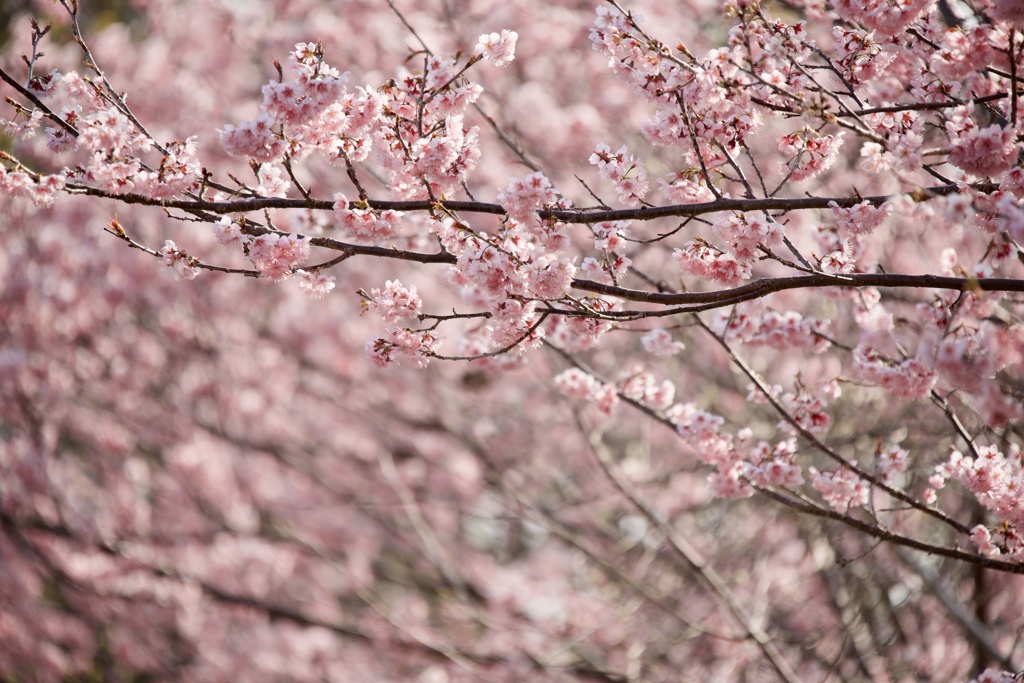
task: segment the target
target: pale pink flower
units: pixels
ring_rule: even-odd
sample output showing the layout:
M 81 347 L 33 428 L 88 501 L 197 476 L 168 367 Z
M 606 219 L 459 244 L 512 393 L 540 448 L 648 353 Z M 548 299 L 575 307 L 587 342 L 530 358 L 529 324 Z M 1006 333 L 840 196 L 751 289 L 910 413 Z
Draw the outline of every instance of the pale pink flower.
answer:
M 616 251 L 626 246 L 626 241 L 625 236 L 629 229 L 629 221 L 598 222 L 592 228 L 595 235 L 594 249 L 601 251 Z
M 701 277 L 730 286 L 735 286 L 748 279 L 752 276 L 752 270 L 749 264 L 741 261 L 731 254 L 725 253 L 715 249 L 705 242 L 701 241 L 688 241 L 682 249 L 676 248 L 673 252 L 672 258 L 683 272 Z
M 568 397 L 590 401 L 595 397 L 601 384 L 597 379 L 580 369 L 576 368 L 570 368 L 555 376 L 554 383 L 559 392 Z
M 620 255 L 609 255 L 601 258 L 586 257 L 581 264 L 581 270 L 592 280 L 608 284 L 615 282 L 624 275 L 632 263 L 630 258 Z
M 861 166 L 864 170 L 874 173 L 881 173 L 889 170 L 892 168 L 894 161 L 881 144 L 874 142 L 866 142 L 861 146 L 860 156 L 862 157 Z
M 814 434 L 826 433 L 833 419 L 826 411 L 827 405 L 823 398 L 813 395 L 802 387 L 792 392 L 788 392 L 782 396 L 782 402 L 788 410 L 794 421 L 803 429 Z M 792 426 L 783 421 L 782 426 L 792 432 Z
M 267 233 L 252 240 L 249 244 L 249 257 L 262 277 L 276 281 L 284 279 L 299 265 L 307 259 L 310 251 L 310 237 L 300 237 L 294 234 Z
M 532 295 L 541 299 L 559 299 L 567 295 L 571 288 L 576 269 L 571 260 L 564 258 L 559 258 L 548 254 L 539 258 L 525 268 L 527 282 Z
M 743 214 L 738 212 L 723 212 L 716 217 L 712 224 L 712 230 L 720 239 L 728 244 L 731 255 L 744 262 L 754 261 L 762 255 L 760 246 L 771 248 L 778 246 L 781 242 L 783 233 L 778 223 L 760 216 Z
M 820 259 L 820 267 L 823 272 L 832 274 L 847 273 L 852 272 L 855 268 L 855 263 L 852 257 L 852 246 L 847 240 L 843 240 L 841 249 L 833 251 L 827 254 Z
M 846 208 L 839 207 L 835 202 L 830 202 L 829 206 L 837 229 L 842 236 L 849 237 L 871 234 L 892 214 L 893 208 L 892 204 L 887 202 L 877 207 L 868 202 L 864 201 L 852 207 Z
M 38 127 L 42 120 L 44 115 L 43 110 L 35 109 L 31 114 L 20 121 L 14 120 L 7 120 L 0 118 L 0 123 L 3 127 L 3 132 L 8 136 L 16 140 L 23 141 L 33 138 L 36 135 Z M 15 114 L 15 119 L 19 118 L 19 115 Z
M 860 30 L 836 26 L 832 29 L 836 50 L 833 59 L 837 67 L 844 70 L 846 80 L 856 87 L 879 77 L 893 61 L 894 55 L 892 51 L 883 49 L 882 45 L 875 41 L 873 33 Z
M 21 171 L 6 171 L 6 168 L 0 166 L 0 190 L 9 195 L 27 197 L 31 196 L 35 183 L 29 175 Z
M 962 483 L 969 491 L 975 495 L 983 507 L 993 512 L 999 518 L 1014 526 L 1024 526 L 1024 475 L 1020 462 L 1020 450 L 1012 446 L 1009 458 L 996 447 L 991 445 L 977 449 L 978 459 L 966 457 L 956 451 L 952 453 L 949 460 L 937 474 L 948 474 Z
M 499 33 L 484 34 L 479 37 L 478 42 L 473 53 L 483 59 L 488 59 L 493 66 L 502 67 L 513 61 L 518 34 L 514 31 L 504 29 Z
M 832 472 L 819 472 L 815 467 L 809 467 L 813 487 L 821 494 L 823 498 L 832 508 L 841 513 L 846 513 L 850 507 L 864 507 L 869 501 L 870 485 L 854 472 L 848 468 L 842 467 Z
M 611 182 L 615 188 L 621 202 L 627 206 L 636 206 L 643 200 L 649 189 L 649 185 L 646 180 L 646 173 L 638 158 L 629 153 L 625 144 L 614 155 L 608 146 L 603 144 L 598 144 L 595 151 L 589 158 L 590 163 L 598 166 L 600 175 Z
M 28 85 L 28 89 L 41 98 L 45 98 L 51 96 L 61 84 L 63 77 L 55 68 L 45 75 L 32 77 Z
M 685 349 L 685 343 L 673 340 L 671 333 L 664 329 L 658 328 L 652 330 L 641 338 L 641 342 L 645 350 L 653 355 L 665 357 L 674 355 Z
M 755 302 L 746 302 L 738 305 L 730 315 L 721 316 L 717 324 L 728 327 L 720 331 L 730 340 L 754 346 L 764 346 L 781 350 L 800 348 L 815 354 L 823 353 L 831 345 L 827 338 L 830 327 L 830 320 L 806 317 L 795 311 L 781 312 L 765 308 L 763 303 Z
M 597 345 L 603 335 L 611 329 L 613 324 L 609 321 L 594 317 L 569 316 L 557 318 L 550 329 L 549 336 L 553 342 L 568 352 L 578 352 L 592 348 Z M 613 310 L 617 305 L 600 299 L 587 299 L 587 303 L 590 308 L 599 312 Z
M 74 151 L 78 148 L 78 140 L 63 128 L 54 126 L 46 128 L 47 142 L 47 146 L 53 153 L 58 154 Z M 64 120 L 74 127 L 77 123 L 81 111 L 81 107 L 77 106 L 73 107 L 65 106 L 62 111 Z
M 609 384 L 605 384 L 599 388 L 594 399 L 594 403 L 599 412 L 609 417 L 620 400 L 614 386 Z
M 245 239 L 242 233 L 239 225 L 228 216 L 224 216 L 216 223 L 212 227 L 213 232 L 217 240 L 221 245 L 231 247 L 241 247 Z
M 333 208 L 338 227 L 348 238 L 371 243 L 385 243 L 395 238 L 400 231 L 401 221 L 404 213 L 392 210 L 387 210 L 379 212 L 371 208 L 359 209 L 349 209 L 347 200 L 344 195 L 336 194 Z
M 163 257 L 163 262 L 175 280 L 192 280 L 199 274 L 200 270 L 195 259 L 177 248 L 174 242 L 166 239 L 164 247 L 159 251 Z
M 70 100 L 90 110 L 100 110 L 109 105 L 99 94 L 102 84 L 102 79 L 93 79 L 89 82 L 85 81 L 77 72 L 72 71 L 65 73 L 60 83 L 61 89 L 66 92 Z
M 41 176 L 32 189 L 30 196 L 36 206 L 43 208 L 51 207 L 58 194 L 64 189 L 66 181 L 63 175 L 56 174 L 52 175 Z
M 958 29 L 948 30 L 944 33 L 940 51 L 931 56 L 930 63 L 932 70 L 944 81 L 960 81 L 972 73 L 983 69 L 993 57 L 991 42 L 991 26 L 974 26 L 968 30 Z M 996 7 L 1009 7 L 1015 3 L 1001 0 Z M 1018 2 L 1017 4 L 1024 8 L 1024 3 Z M 1020 17 L 1024 20 L 1024 12 Z
M 227 154 L 233 157 L 249 157 L 258 162 L 264 163 L 276 160 L 284 156 L 287 150 L 284 141 L 272 130 L 275 122 L 272 116 L 264 112 L 254 120 L 240 123 L 237 127 L 232 125 L 226 125 L 219 135 L 220 142 Z
M 537 301 L 524 302 L 520 300 L 506 298 L 488 305 L 492 316 L 487 326 L 493 343 L 499 347 L 506 347 L 516 344 L 515 353 L 520 353 L 537 348 L 543 336 L 543 330 L 533 329 L 537 319 Z
M 521 178 L 510 178 L 507 188 L 497 195 L 497 201 L 505 209 L 509 216 L 525 224 L 532 224 L 538 221 L 535 211 L 557 201 L 558 195 L 548 178 L 540 171 Z
M 890 140 L 890 155 L 895 166 L 899 171 L 912 172 L 922 169 L 923 161 L 922 153 L 924 142 L 923 134 L 915 130 L 909 130 L 897 137 L 894 144 Z
M 387 336 L 368 340 L 364 348 L 367 357 L 374 366 L 380 368 L 400 365 L 401 360 L 408 360 L 414 367 L 423 368 L 429 364 L 430 357 L 435 354 L 442 340 L 429 331 L 420 331 L 397 328 L 388 328 Z
M 909 453 L 902 448 L 896 445 L 890 445 L 876 452 L 876 466 L 884 482 L 891 485 L 894 481 L 896 477 L 906 471 L 908 464 Z
M 1020 146 L 1016 141 L 1016 133 L 1012 127 L 1004 128 L 995 123 L 985 128 L 968 127 L 960 133 L 955 130 L 952 123 L 947 123 L 947 128 L 950 132 L 951 146 L 949 156 L 949 162 L 969 173 L 984 177 L 994 177 L 1010 169 L 1015 164 Z
M 310 272 L 303 270 L 299 270 L 295 273 L 298 277 L 298 287 L 311 299 L 321 299 L 327 294 L 335 288 L 335 277 L 324 273 L 322 271 Z
M 749 481 L 753 469 L 750 464 L 738 459 L 719 464 L 717 471 L 708 476 L 709 489 L 714 496 L 727 499 L 738 499 L 751 497 L 755 492 Z
M 681 174 L 673 173 L 666 179 L 659 178 L 658 182 L 662 192 L 669 201 L 679 204 L 690 204 L 711 202 L 715 199 L 714 194 L 704 185 L 689 179 Z
M 675 385 L 669 380 L 664 380 L 659 384 L 653 374 L 638 364 L 626 369 L 619 377 L 616 383 L 619 393 L 626 398 L 650 407 L 656 410 L 663 410 L 672 405 L 675 395 Z
M 804 479 L 801 468 L 798 464 L 788 461 L 774 454 L 771 459 L 760 465 L 756 480 L 759 485 L 794 489 L 804 484 Z
M 927 395 L 937 382 L 937 374 L 920 360 L 913 358 L 897 363 L 885 360 L 873 347 L 861 345 L 856 348 L 853 355 L 852 374 L 862 381 L 879 386 L 896 395 L 905 398 L 919 398 Z
M 970 683 L 1019 683 L 1021 678 L 1020 675 L 1009 671 L 1000 671 L 992 668 L 988 668 L 980 675 L 976 679 L 972 679 Z
M 980 554 L 987 556 L 997 556 L 1001 554 L 1000 549 L 992 541 L 990 530 L 984 526 L 979 524 L 972 528 L 970 534 L 970 538 Z
M 375 288 L 371 290 L 369 299 L 363 298 L 364 312 L 371 308 L 375 309 L 382 320 L 387 324 L 396 324 L 404 320 L 417 317 L 422 309 L 422 301 L 415 286 L 406 287 L 398 280 L 388 280 L 385 285 L 384 289 Z
M 602 383 L 592 376 L 577 368 L 570 368 L 556 376 L 554 380 L 556 388 L 565 396 L 578 399 L 594 404 L 599 412 L 606 416 L 610 415 L 619 400 L 618 394 L 614 385 Z
M 116 155 L 121 155 L 130 147 L 136 136 L 136 132 L 129 119 L 114 106 L 82 118 L 79 128 L 80 134 L 78 138 L 78 143 L 93 152 L 112 153 Z
M 779 141 L 779 149 L 784 153 L 794 157 L 786 164 L 782 164 L 782 172 L 787 174 L 792 182 L 800 182 L 814 177 L 830 168 L 835 162 L 838 156 L 838 152 L 844 141 L 845 132 L 840 132 L 834 135 L 825 135 L 806 127 L 806 129 L 782 136 Z
M 281 167 L 273 164 L 264 164 L 260 166 L 258 173 L 259 184 L 256 190 L 256 194 L 266 197 L 285 197 L 291 185 L 291 183 L 284 173 Z
M 691 404 L 681 405 L 674 410 L 670 410 L 670 418 L 677 426 L 678 433 L 691 442 L 703 442 L 711 440 L 719 435 L 719 431 L 724 422 L 723 417 L 698 409 Z
M 883 36 L 894 36 L 919 19 L 935 0 L 902 0 L 895 2 L 888 0 L 834 0 L 833 7 L 837 14 L 844 19 L 861 24 L 867 28 L 876 31 Z

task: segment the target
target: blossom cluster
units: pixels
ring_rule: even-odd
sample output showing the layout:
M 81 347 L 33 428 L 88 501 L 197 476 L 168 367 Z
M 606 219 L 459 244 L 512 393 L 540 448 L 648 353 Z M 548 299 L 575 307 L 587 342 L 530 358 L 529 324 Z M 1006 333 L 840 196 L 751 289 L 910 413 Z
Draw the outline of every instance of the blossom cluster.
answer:
M 554 377 L 554 385 L 565 396 L 593 403 L 599 412 L 609 416 L 619 401 L 618 394 L 614 385 L 602 383 L 591 375 L 578 368 L 571 368 Z
M 606 249 L 598 257 L 587 256 L 580 265 L 580 269 L 589 279 L 603 283 L 616 283 L 625 275 L 632 263 L 630 258 L 622 254 L 611 252 Z M 614 236 L 610 239 L 598 239 L 597 242 L 613 243 L 622 238 Z
M 753 273 L 752 264 L 763 256 L 765 252 L 781 244 L 783 234 L 782 227 L 769 217 L 733 212 L 722 212 L 712 222 L 711 229 L 724 245 L 725 249 L 714 246 L 700 238 L 687 242 L 683 248 L 675 248 L 673 258 L 683 272 L 729 285 L 735 285 L 750 278 Z
M 370 310 L 375 310 L 382 320 L 387 324 L 395 324 L 418 316 L 422 308 L 422 301 L 419 296 L 416 287 L 405 287 L 399 280 L 389 281 L 385 283 L 385 289 L 373 288 L 368 296 L 364 296 L 362 304 L 364 313 Z
M 723 498 L 745 498 L 753 495 L 755 486 L 795 489 L 803 485 L 804 479 L 801 466 L 795 462 L 797 450 L 795 439 L 788 439 L 772 444 L 763 440 L 755 440 L 750 428 L 741 429 L 735 436 L 721 430 L 725 419 L 688 403 L 674 405 L 666 411 L 666 415 L 676 426 L 679 434 L 701 461 L 715 467 L 715 471 L 707 477 L 711 494 Z
M 753 346 L 764 346 L 777 349 L 802 348 L 814 354 L 821 354 L 831 346 L 828 336 L 831 321 L 803 316 L 795 311 L 781 312 L 769 309 L 761 300 L 739 304 L 731 313 L 718 316 L 716 332 L 729 340 Z
M 890 3 L 885 0 L 837 0 L 834 4 L 835 11 L 843 18 L 860 24 L 884 36 L 892 36 L 902 31 L 919 18 L 930 6 L 930 0 L 910 0 L 898 3 Z
M 927 395 L 934 386 L 937 380 L 936 373 L 921 358 L 911 358 L 898 362 L 893 361 L 881 354 L 874 347 L 862 345 L 855 349 L 851 369 L 856 379 L 881 387 L 895 395 L 907 398 L 919 398 Z
M 126 106 L 106 93 L 101 80 L 86 80 L 73 71 L 62 74 L 54 69 L 44 77 L 35 77 L 29 87 L 40 99 L 65 100 L 59 108 L 64 126 L 54 125 L 46 127 L 47 146 L 55 155 L 81 151 L 87 161 L 50 176 L 39 176 L 8 189 L 12 194 L 29 196 L 42 206 L 52 203 L 53 196 L 69 183 L 80 183 L 113 194 L 137 193 L 160 201 L 198 189 L 201 175 L 200 165 L 196 158 L 197 144 L 194 136 L 182 141 L 160 145 L 139 129 L 129 116 Z M 32 136 L 43 120 L 43 112 L 37 109 L 26 114 L 22 122 L 0 120 L 9 134 L 23 139 Z M 139 156 L 152 152 L 160 161 L 155 165 L 148 163 Z
M 376 211 L 370 208 L 351 208 L 357 205 L 349 202 L 345 196 L 339 193 L 335 195 L 334 214 L 336 221 L 336 227 L 344 234 L 347 239 L 374 244 L 383 244 L 394 238 L 400 233 L 402 222 L 403 213 L 395 210 Z
M 514 58 L 515 47 L 518 39 L 518 34 L 514 31 L 504 29 L 499 33 L 481 34 L 473 54 L 490 61 L 493 66 L 502 67 L 510 63 Z
M 808 127 L 782 136 L 779 141 L 779 149 L 791 159 L 783 165 L 788 178 L 794 182 L 801 182 L 812 178 L 829 169 L 836 161 L 843 142 L 844 132 L 833 135 L 824 135 Z
M 972 108 L 967 106 L 964 111 L 955 113 L 946 124 L 946 129 L 950 139 L 949 162 L 967 172 L 982 177 L 995 177 L 1009 171 L 1015 164 L 1020 147 L 1017 141 L 1014 129 L 994 124 L 981 128 L 971 116 Z
M 1022 470 L 1020 449 L 1015 445 L 1009 454 L 1005 454 L 994 445 L 977 448 L 976 457 L 970 457 L 957 450 L 953 451 L 948 460 L 936 468 L 936 474 L 929 480 L 933 487 L 941 488 L 950 477 L 958 481 L 976 496 L 981 505 L 993 513 L 1001 523 L 993 533 L 983 526 L 972 531 L 972 540 L 983 555 L 1003 555 L 1016 560 L 1024 560 L 1024 474 Z
M 815 467 L 809 467 L 813 487 L 820 493 L 825 501 L 834 509 L 839 512 L 844 513 L 848 511 L 850 507 L 862 507 L 868 505 L 871 489 L 870 483 L 848 468 L 843 467 L 831 472 L 819 472 Z
M 612 153 L 610 147 L 604 144 L 599 144 L 589 159 L 590 163 L 597 166 L 601 176 L 612 183 L 618 195 L 619 201 L 627 206 L 635 206 L 641 203 L 649 190 L 649 185 L 646 179 L 646 173 L 639 159 L 629 153 L 627 148 L 624 144 L 617 152 Z
M 0 193 L 14 197 L 23 197 L 28 199 L 38 206 L 44 208 L 51 206 L 65 185 L 65 176 L 60 174 L 41 176 L 37 179 L 25 172 L 0 167 Z

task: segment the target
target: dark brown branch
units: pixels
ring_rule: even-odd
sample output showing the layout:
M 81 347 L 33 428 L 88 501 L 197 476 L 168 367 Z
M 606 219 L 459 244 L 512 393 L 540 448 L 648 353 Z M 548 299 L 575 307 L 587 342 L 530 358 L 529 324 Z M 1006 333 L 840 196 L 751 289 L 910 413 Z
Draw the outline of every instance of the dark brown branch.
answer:
M 741 198 L 722 198 L 709 202 L 681 205 L 672 205 L 613 210 L 545 209 L 538 211 L 540 218 L 551 218 L 564 223 L 581 224 L 623 220 L 647 221 L 667 217 L 686 217 L 723 211 L 755 212 L 774 211 L 782 212 L 830 208 L 833 203 L 842 208 L 849 208 L 865 202 L 877 206 L 906 195 L 919 202 L 935 197 L 956 194 L 961 188 L 951 184 L 915 190 L 897 195 L 829 197 L 770 198 L 753 199 Z M 330 200 L 309 200 L 297 198 L 251 197 L 226 201 L 183 199 L 159 200 L 136 194 L 114 194 L 83 185 L 69 183 L 68 188 L 74 194 L 83 194 L 121 201 L 125 203 L 175 208 L 185 211 L 207 211 L 218 215 L 275 209 L 303 209 L 327 211 L 333 210 L 335 202 Z M 393 201 L 370 199 L 365 203 L 374 210 L 419 211 L 437 210 L 439 205 L 452 212 L 505 215 L 504 209 L 499 204 L 470 201 L 453 201 L 433 202 L 429 200 Z M 978 185 L 976 189 L 988 192 L 990 185 Z
M 865 287 L 942 289 L 966 292 L 979 291 L 1024 292 L 1024 280 L 1011 278 L 986 278 L 982 279 L 951 277 L 932 275 L 916 275 L 885 273 L 867 273 L 838 275 L 821 274 L 761 279 L 738 287 L 710 292 L 664 293 L 630 289 L 586 280 L 573 280 L 574 289 L 610 296 L 630 301 L 666 305 L 711 304 L 728 305 L 762 297 L 774 292 L 795 289 L 830 287 L 857 288 Z
M 947 548 L 899 535 L 888 530 L 839 512 L 794 499 L 770 489 L 755 487 L 762 494 L 800 512 L 837 521 L 865 534 L 896 545 L 915 549 L 928 554 L 937 555 L 1012 574 L 1024 574 L 1024 563 L 1014 563 L 966 552 L 955 548 Z

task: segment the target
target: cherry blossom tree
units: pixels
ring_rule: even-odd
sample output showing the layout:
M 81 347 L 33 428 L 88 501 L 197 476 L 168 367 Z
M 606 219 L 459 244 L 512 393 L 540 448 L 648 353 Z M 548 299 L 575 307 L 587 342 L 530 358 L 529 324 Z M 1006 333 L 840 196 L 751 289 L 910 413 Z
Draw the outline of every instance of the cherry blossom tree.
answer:
M 227 2 L 137 0 L 128 7 L 60 0 L 13 12 L 0 62 L 5 99 L 0 167 L 0 680 L 384 681 L 937 680 L 1017 681 L 1024 662 L 1024 407 L 1024 180 L 1017 78 L 1024 61 L 1024 3 L 992 0 L 637 3 L 446 0 Z

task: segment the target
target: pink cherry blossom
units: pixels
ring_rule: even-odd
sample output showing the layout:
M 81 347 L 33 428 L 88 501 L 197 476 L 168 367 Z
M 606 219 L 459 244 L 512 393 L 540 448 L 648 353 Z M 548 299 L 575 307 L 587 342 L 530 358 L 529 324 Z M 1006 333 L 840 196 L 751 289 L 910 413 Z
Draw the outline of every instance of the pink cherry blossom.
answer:
M 295 274 L 299 277 L 298 282 L 299 287 L 310 299 L 319 299 L 325 296 L 335 288 L 335 277 L 321 272 L 310 272 L 302 270 L 298 270 Z
M 548 178 L 539 171 L 521 178 L 510 178 L 506 189 L 497 195 L 497 200 L 502 206 L 511 218 L 529 225 L 537 221 L 535 211 L 557 201 L 558 195 Z
M 866 482 L 848 468 L 842 468 L 829 472 L 820 472 L 812 466 L 809 470 L 813 487 L 820 493 L 825 501 L 836 511 L 845 512 L 851 507 L 862 507 L 868 504 L 870 489 Z
M 1014 163 L 1019 147 L 1013 130 L 1009 128 L 1001 128 L 997 123 L 984 128 L 970 127 L 961 132 L 950 131 L 952 145 L 949 157 L 950 162 L 965 171 L 980 176 L 995 176 L 1010 169 Z
M 263 113 L 254 120 L 241 123 L 237 126 L 226 124 L 219 136 L 220 142 L 229 155 L 237 157 L 249 157 L 259 162 L 264 163 L 274 161 L 282 157 L 285 151 L 285 145 L 282 139 L 273 132 L 274 119 L 268 113 Z
M 645 350 L 655 356 L 671 356 L 676 354 L 685 349 L 683 342 L 674 340 L 670 332 L 661 328 L 657 328 L 652 330 L 641 338 L 641 342 Z
M 395 324 L 419 315 L 423 305 L 415 287 L 405 287 L 399 280 L 389 281 L 385 283 L 384 289 L 373 288 L 369 296 L 363 299 L 364 310 L 375 310 L 381 319 L 387 324 Z
M 891 3 L 884 0 L 869 0 L 865 2 L 857 2 L 853 0 L 836 0 L 835 5 L 835 11 L 845 19 L 863 24 L 866 28 L 876 31 L 885 36 L 891 36 L 901 31 L 920 17 L 931 5 L 931 0 L 906 0 L 896 3 Z
M 782 137 L 779 141 L 779 148 L 783 153 L 792 157 L 786 165 L 788 175 L 792 181 L 799 182 L 812 178 L 829 169 L 835 162 L 844 141 L 844 131 L 833 135 L 822 135 L 813 130 L 805 129 Z
M 277 281 L 285 278 L 308 258 L 310 247 L 310 238 L 289 234 L 268 233 L 251 240 L 248 245 L 250 259 L 263 278 Z
M 607 145 L 598 144 L 594 153 L 590 157 L 590 163 L 598 167 L 600 175 L 611 182 L 615 188 L 620 202 L 627 206 L 635 206 L 642 202 L 649 189 L 649 185 L 646 180 L 646 173 L 640 161 L 623 146 L 613 154 Z
M 178 249 L 174 242 L 170 240 L 166 240 L 164 246 L 160 252 L 163 257 L 163 262 L 166 267 L 175 280 L 192 280 L 199 274 L 200 270 L 195 264 L 194 259 L 184 252 Z
M 499 67 L 507 66 L 515 57 L 514 52 L 519 35 L 514 31 L 504 29 L 499 33 L 493 33 L 481 35 L 477 43 L 474 53 L 482 58 L 489 60 L 492 65 Z

